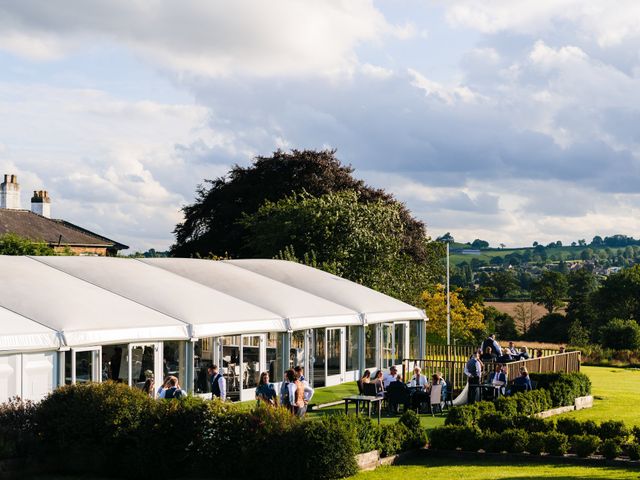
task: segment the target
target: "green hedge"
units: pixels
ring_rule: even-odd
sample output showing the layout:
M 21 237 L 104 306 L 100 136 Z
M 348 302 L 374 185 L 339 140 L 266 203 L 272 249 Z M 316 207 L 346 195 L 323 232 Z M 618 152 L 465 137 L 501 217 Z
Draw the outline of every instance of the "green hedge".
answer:
M 349 476 L 357 473 L 356 454 L 378 449 L 386 456 L 426 445 L 427 434 L 415 412 L 407 411 L 396 424 L 378 425 L 368 418 L 334 414 L 311 420 L 301 420 L 286 409 L 260 405 L 249 412 L 233 404 L 190 397 L 169 401 L 154 401 L 140 391 L 121 384 L 106 382 L 101 384 L 65 386 L 55 391 L 37 405 L 16 402 L 0 406 L 0 453 L 7 457 L 21 454 L 51 461 L 43 466 L 49 471 L 103 475 L 107 470 L 112 476 L 132 478 L 147 478 L 165 474 L 170 460 L 171 470 L 204 478 L 283 478 L 329 479 Z M 30 442 L 15 441 L 22 430 L 28 431 Z
M 574 373 L 534 373 L 530 374 L 531 380 L 537 382 L 537 389 L 543 389 L 548 391 L 550 395 L 553 407 L 557 407 L 571 405 L 575 404 L 575 398 L 591 394 L 591 382 L 588 376 L 579 372 Z

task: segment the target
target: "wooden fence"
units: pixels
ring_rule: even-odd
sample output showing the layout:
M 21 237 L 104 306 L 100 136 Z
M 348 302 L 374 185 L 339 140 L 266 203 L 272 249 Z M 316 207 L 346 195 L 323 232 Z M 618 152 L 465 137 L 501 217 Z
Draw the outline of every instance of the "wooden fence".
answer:
M 467 380 L 463 372 L 471 352 L 468 357 L 461 359 L 461 353 L 453 360 L 446 360 L 446 358 L 403 359 L 403 377 L 407 382 L 412 376 L 413 369 L 417 366 L 421 367 L 422 372 L 428 378 L 436 372 L 440 372 L 453 391 L 457 392 L 463 389 Z M 532 359 L 512 362 L 505 364 L 509 382 L 517 377 L 521 367 L 525 367 L 529 373 L 543 373 L 560 372 L 567 373 L 580 371 L 580 351 L 559 353 Z M 495 369 L 495 363 L 489 362 L 484 364 L 481 382 L 486 382 L 490 373 Z M 469 347 L 473 353 L 473 348 Z M 449 352 L 453 356 L 454 352 Z
M 454 345 L 426 344 L 425 358 L 429 360 L 440 360 L 444 359 L 450 361 L 464 361 L 468 360 L 471 354 L 479 348 L 479 346 L 467 345 Z M 539 356 L 535 353 L 541 352 L 539 355 L 543 357 L 557 354 L 560 350 L 544 348 L 545 349 L 529 349 L 529 353 L 530 357 Z M 518 350 L 527 344 L 524 343 L 515 345 Z M 502 345 L 503 349 L 507 345 Z

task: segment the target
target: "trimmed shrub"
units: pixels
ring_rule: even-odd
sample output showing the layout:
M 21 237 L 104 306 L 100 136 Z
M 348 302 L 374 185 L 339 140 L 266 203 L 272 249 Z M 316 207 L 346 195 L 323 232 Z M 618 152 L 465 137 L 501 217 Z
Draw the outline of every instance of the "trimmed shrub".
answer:
M 633 436 L 635 439 L 636 443 L 640 444 L 640 426 L 634 426 L 633 428 L 632 426 L 631 432 Z
M 605 458 L 610 460 L 620 456 L 622 453 L 622 449 L 620 445 L 616 440 L 612 439 L 606 439 L 602 444 L 601 451 Z
M 502 413 L 490 413 L 484 415 L 478 419 L 478 426 L 482 432 L 491 431 L 500 432 L 505 430 L 514 428 L 514 423 L 512 418 L 508 417 Z
M 523 429 L 529 433 L 540 432 L 548 432 L 553 430 L 553 423 L 537 417 L 520 415 L 513 418 L 514 428 Z
M 636 443 L 630 443 L 625 446 L 625 449 L 627 454 L 631 460 L 640 460 L 640 444 Z
M 532 380 L 537 382 L 537 389 L 543 389 L 549 392 L 551 402 L 553 407 L 567 406 L 575 404 L 575 398 L 591 394 L 591 381 L 585 374 L 578 372 L 572 373 L 554 373 L 530 374 Z
M 320 421 L 308 421 L 298 422 L 295 428 L 295 444 L 290 445 L 293 459 L 291 463 L 284 461 L 288 471 L 283 478 L 306 478 L 322 480 L 340 478 L 353 475 L 358 471 L 355 455 L 354 443 L 350 437 L 346 428 L 334 428 L 340 427 L 340 423 L 325 422 L 324 419 Z M 264 463 L 255 466 L 259 467 L 260 478 L 270 478 L 274 475 L 272 471 L 265 472 Z M 282 456 L 272 458 L 270 464 L 281 462 Z M 252 452 L 247 452 L 246 461 L 254 461 Z M 273 462 L 273 458 L 277 458 L 278 462 Z M 231 463 L 236 463 L 232 456 Z M 329 416 L 325 418 L 338 417 L 336 416 Z M 399 426 L 404 430 L 404 426 Z M 293 472 L 289 471 L 293 468 Z
M 559 418 L 556 422 L 556 427 L 557 431 L 566 435 L 569 436 L 581 435 L 585 433 L 583 429 L 582 422 L 573 418 Z
M 385 425 L 382 427 L 380 439 L 380 446 L 381 456 L 385 457 L 388 456 L 393 455 L 407 448 L 411 443 L 411 436 L 407 427 L 400 423 L 394 423 L 396 424 Z
M 153 400 L 139 390 L 132 389 L 126 385 L 111 382 L 64 386 L 53 392 L 38 405 L 34 417 L 37 424 L 41 443 L 49 454 L 56 457 L 55 465 L 68 471 L 112 471 L 120 469 L 128 469 L 124 452 L 137 452 L 147 446 L 139 444 L 137 432 L 145 422 L 152 408 Z
M 425 446 L 427 442 L 427 433 L 420 423 L 420 419 L 414 410 L 408 410 L 403 413 L 398 422 L 406 427 L 408 431 L 409 439 L 408 438 L 409 443 L 406 449 L 417 448 L 421 448 Z
M 546 433 L 538 431 L 539 432 L 534 432 L 529 435 L 526 451 L 534 455 L 539 455 L 545 451 L 546 445 Z
M 496 411 L 501 413 L 508 417 L 514 416 L 518 414 L 518 410 L 517 401 L 513 397 L 501 396 L 496 400 L 495 405 Z
M 562 433 L 554 431 L 549 431 L 545 436 L 545 444 L 544 451 L 550 454 L 550 455 L 561 456 L 568 452 L 569 444 L 568 436 Z
M 459 448 L 470 451 L 477 451 L 482 440 L 481 432 L 476 427 L 470 427 L 454 425 L 446 425 L 438 428 L 431 431 L 429 436 L 430 444 L 430 448 L 438 450 L 455 450 Z
M 500 439 L 499 441 L 500 435 L 496 432 L 491 431 L 487 431 L 483 433 L 481 443 L 482 441 L 482 448 L 485 452 L 494 453 L 499 453 L 501 448 Z
M 582 435 L 576 435 L 571 438 L 571 450 L 575 453 L 580 457 L 587 457 L 595 453 L 598 449 L 602 443 L 599 437 L 593 435 L 586 434 Z
M 529 434 L 525 430 L 519 429 L 512 429 L 499 433 L 498 444 L 500 451 L 506 451 L 510 453 L 520 453 L 524 452 L 527 446 Z
M 629 435 L 629 431 L 624 422 L 620 421 L 609 420 L 601 423 L 598 429 L 597 435 L 604 441 L 610 439 L 616 439 L 617 443 L 622 443 Z
M 445 421 L 445 425 L 455 425 L 471 427 L 476 425 L 479 418 L 485 414 L 490 413 L 495 413 L 496 409 L 494 402 L 482 401 L 469 405 L 457 406 L 449 409 Z

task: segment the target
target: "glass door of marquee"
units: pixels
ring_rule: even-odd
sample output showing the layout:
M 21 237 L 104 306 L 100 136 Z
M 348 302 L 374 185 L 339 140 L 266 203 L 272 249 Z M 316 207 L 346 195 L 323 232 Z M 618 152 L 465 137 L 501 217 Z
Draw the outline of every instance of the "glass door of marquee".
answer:
M 326 386 L 339 385 L 343 380 L 343 373 L 345 370 L 345 348 L 346 328 L 343 327 L 339 328 L 327 328 L 325 334 L 325 347 L 326 359 L 325 363 L 326 371 Z
M 240 399 L 242 401 L 251 400 L 255 398 L 255 390 L 259 382 L 261 372 L 265 371 L 266 359 L 266 335 L 262 334 L 258 335 L 241 335 L 240 363 L 240 380 L 241 384 Z
M 164 381 L 163 375 L 162 354 L 162 344 L 153 343 L 129 344 L 128 349 L 128 379 L 129 385 L 137 388 L 142 389 L 147 378 L 154 378 L 156 392 Z M 186 387 L 181 384 L 182 389 Z
M 401 372 L 402 360 L 407 357 L 409 350 L 409 322 L 397 322 L 395 323 L 385 323 L 380 325 L 381 365 L 383 369 L 388 369 L 392 366 L 396 366 Z
M 94 382 L 101 382 L 102 349 L 98 346 L 93 347 L 73 348 L 65 354 L 65 383 L 70 384 Z

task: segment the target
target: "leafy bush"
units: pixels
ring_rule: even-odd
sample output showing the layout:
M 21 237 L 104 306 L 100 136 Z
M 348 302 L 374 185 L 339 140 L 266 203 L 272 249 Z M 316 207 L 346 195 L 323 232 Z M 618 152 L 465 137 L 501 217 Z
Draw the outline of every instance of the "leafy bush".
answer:
M 409 435 L 408 441 L 409 443 L 407 448 L 421 448 L 425 446 L 427 442 L 427 434 L 426 429 L 423 428 L 420 422 L 418 415 L 412 410 L 408 410 L 403 413 L 398 422 L 403 425 L 408 429 Z
M 384 425 L 381 431 L 380 444 L 381 456 L 385 457 L 396 454 L 406 448 L 411 442 L 411 436 L 407 427 L 400 423 L 397 423 L 389 425 Z
M 318 421 L 297 422 L 296 429 L 295 444 L 289 445 L 292 451 L 291 455 L 296 457 L 290 463 L 285 460 L 286 471 L 281 478 L 333 479 L 354 475 L 358 470 L 355 455 L 354 443 L 350 440 L 347 428 L 333 428 L 337 425 L 324 420 Z M 258 465 L 260 478 L 273 478 L 273 471 L 264 472 L 264 463 Z M 245 461 L 253 461 L 253 456 L 249 451 Z M 270 466 L 275 458 L 281 461 L 281 457 L 271 458 Z M 337 416 L 328 416 L 324 418 L 330 419 Z M 232 458 L 231 462 L 236 463 Z
M 476 451 L 481 448 L 482 439 L 483 439 L 481 432 L 476 427 L 472 427 L 453 425 L 444 425 L 446 426 L 436 428 L 430 432 L 430 448 L 441 450 L 455 450 L 458 448 L 468 451 Z
M 636 443 L 630 443 L 625 446 L 625 449 L 627 454 L 631 460 L 640 460 L 640 444 Z
M 606 459 L 614 459 L 622 454 L 622 449 L 620 445 L 616 440 L 612 439 L 607 439 L 602 443 L 601 450 L 602 453 Z
M 512 418 L 507 416 L 502 413 L 489 413 L 479 418 L 477 423 L 480 430 L 484 432 L 489 431 L 493 431 L 500 432 L 514 427 L 514 423 Z
M 601 423 L 598 429 L 598 436 L 604 441 L 610 439 L 615 439 L 618 443 L 622 443 L 630 433 L 624 422 L 620 421 L 609 420 Z
M 551 402 L 553 407 L 573 405 L 576 397 L 585 396 L 591 394 L 591 381 L 585 374 L 578 372 L 572 373 L 556 373 L 530 374 L 532 380 L 537 382 L 537 388 L 545 390 L 549 392 Z
M 501 451 L 506 451 L 510 453 L 520 453 L 524 452 L 527 446 L 529 437 L 528 433 L 524 430 L 520 429 L 511 429 L 500 433 L 499 432 L 498 447 Z
M 569 436 L 580 435 L 596 435 L 599 433 L 599 429 L 596 423 L 591 420 L 581 421 L 571 418 L 559 418 L 556 423 L 556 430 Z
M 562 433 L 556 431 L 552 431 L 545 434 L 545 444 L 544 451 L 552 455 L 559 456 L 564 455 L 568 451 L 569 445 L 568 436 Z
M 534 432 L 529 435 L 526 451 L 534 455 L 538 455 L 544 452 L 546 447 L 546 433 L 542 432 Z
M 98 470 L 124 468 L 125 456 L 122 452 L 134 452 L 145 445 L 137 445 L 137 432 L 145 423 L 146 417 L 152 409 L 152 400 L 140 390 L 132 389 L 126 385 L 111 382 L 97 384 L 65 386 L 53 392 L 38 405 L 34 417 L 37 424 L 41 443 L 49 453 L 57 458 L 56 464 L 73 471 L 94 471 Z
M 583 435 L 576 435 L 571 438 L 571 447 L 572 451 L 576 453 L 580 457 L 587 457 L 593 454 L 597 451 L 600 446 L 601 442 L 600 438 L 594 435 L 585 434 Z
M 449 409 L 445 421 L 445 425 L 457 425 L 470 427 L 476 425 L 478 418 L 487 413 L 491 413 L 495 412 L 495 406 L 493 402 L 482 401 L 470 405 L 456 406 Z
M 600 329 L 601 342 L 604 347 L 616 350 L 624 350 L 626 349 L 635 350 L 640 348 L 640 325 L 634 320 L 612 319 Z
M 513 422 L 514 428 L 523 429 L 529 433 L 538 432 L 548 432 L 553 430 L 553 423 L 537 417 L 531 416 L 525 416 L 521 415 L 513 418 Z
M 35 440 L 34 423 L 35 404 L 30 401 L 24 401 L 17 397 L 13 397 L 6 403 L 0 405 L 0 459 L 26 455 L 33 450 Z
M 499 453 L 501 446 L 499 440 L 500 435 L 496 432 L 492 431 L 486 431 L 482 433 L 481 443 L 481 447 L 485 452 L 494 453 Z

